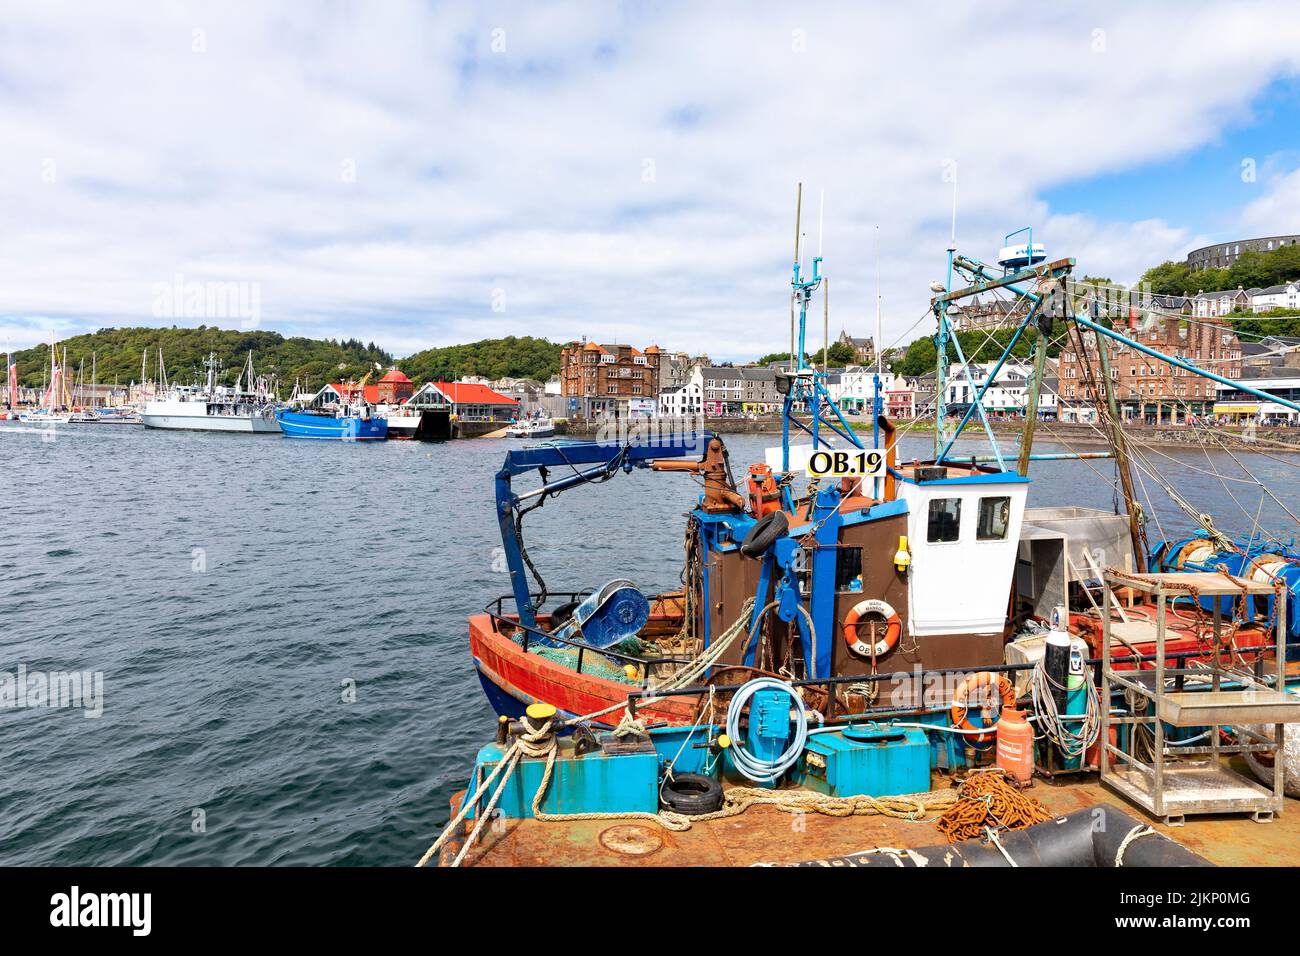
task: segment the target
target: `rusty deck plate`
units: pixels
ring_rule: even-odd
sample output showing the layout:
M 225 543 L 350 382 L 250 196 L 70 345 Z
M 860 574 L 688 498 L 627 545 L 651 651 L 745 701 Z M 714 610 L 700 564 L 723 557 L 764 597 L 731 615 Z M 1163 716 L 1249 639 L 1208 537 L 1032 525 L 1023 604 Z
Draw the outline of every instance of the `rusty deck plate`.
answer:
M 879 846 L 906 848 L 945 843 L 932 822 L 916 823 L 882 816 L 830 817 L 814 813 L 799 817 L 767 807 L 755 807 L 736 817 L 700 823 L 685 832 L 670 832 L 648 822 L 586 821 L 565 824 L 512 820 L 492 829 L 466 859 L 466 866 L 745 866 L 767 863 L 781 864 L 838 856 Z M 1184 826 L 1169 828 L 1100 786 L 1096 774 L 1085 774 L 1051 781 L 1037 780 L 1026 792 L 1058 815 L 1090 806 L 1111 805 L 1152 824 L 1155 828 L 1217 864 L 1227 866 L 1300 866 L 1300 802 L 1287 799 L 1283 814 L 1264 825 L 1240 814 L 1189 818 Z M 948 778 L 935 774 L 934 788 L 948 788 Z

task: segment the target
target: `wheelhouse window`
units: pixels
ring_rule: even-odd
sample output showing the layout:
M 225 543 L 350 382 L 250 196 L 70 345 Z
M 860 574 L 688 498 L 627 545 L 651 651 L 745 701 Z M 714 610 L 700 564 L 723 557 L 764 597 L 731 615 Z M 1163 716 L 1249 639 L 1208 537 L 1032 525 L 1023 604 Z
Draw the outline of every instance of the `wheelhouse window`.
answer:
M 957 498 L 941 498 L 932 500 L 929 504 L 928 519 L 927 542 L 932 543 L 954 542 L 958 540 L 960 528 L 961 499 Z
M 982 498 L 979 504 L 979 513 L 977 527 L 977 540 L 985 541 L 994 540 L 1003 540 L 1007 537 L 1010 515 L 1010 498 L 1003 496 Z
M 857 593 L 863 591 L 862 576 L 862 547 L 842 546 L 839 550 L 836 571 L 836 591 L 842 593 L 846 592 Z

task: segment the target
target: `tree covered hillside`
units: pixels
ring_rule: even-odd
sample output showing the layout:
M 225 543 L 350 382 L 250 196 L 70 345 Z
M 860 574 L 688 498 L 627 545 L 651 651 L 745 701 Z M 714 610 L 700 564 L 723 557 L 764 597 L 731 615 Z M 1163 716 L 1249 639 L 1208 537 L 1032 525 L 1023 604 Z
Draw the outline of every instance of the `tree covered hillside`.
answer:
M 401 360 L 397 365 L 415 382 L 443 380 L 449 381 L 472 375 L 495 379 L 504 377 L 529 378 L 544 382 L 559 371 L 562 346 L 542 338 L 508 336 L 500 339 L 486 339 L 471 343 L 425 350 Z

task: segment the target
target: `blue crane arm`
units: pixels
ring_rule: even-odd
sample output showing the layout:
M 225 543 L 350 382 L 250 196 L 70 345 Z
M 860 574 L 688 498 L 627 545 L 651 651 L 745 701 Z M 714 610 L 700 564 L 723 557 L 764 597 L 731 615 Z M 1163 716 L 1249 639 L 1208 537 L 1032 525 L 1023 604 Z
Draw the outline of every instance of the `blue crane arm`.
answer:
M 568 488 L 609 477 L 621 469 L 629 474 L 634 467 L 648 467 L 653 460 L 703 453 L 711 436 L 698 434 L 675 434 L 670 436 L 638 436 L 636 443 L 586 442 L 554 442 L 507 452 L 503 466 L 495 475 L 495 491 L 497 518 L 512 591 L 521 624 L 530 628 L 536 625 L 536 609 L 532 602 L 515 515 L 521 502 L 556 494 Z M 532 471 L 543 472 L 543 485 L 521 495 L 513 493 L 513 478 Z M 552 469 L 566 469 L 566 473 L 551 479 L 544 473 Z

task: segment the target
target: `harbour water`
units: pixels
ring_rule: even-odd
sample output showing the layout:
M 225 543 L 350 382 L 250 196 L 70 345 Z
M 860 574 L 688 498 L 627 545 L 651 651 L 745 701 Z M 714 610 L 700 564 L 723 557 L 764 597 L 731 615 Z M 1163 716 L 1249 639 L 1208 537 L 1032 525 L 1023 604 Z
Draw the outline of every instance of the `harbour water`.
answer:
M 345 444 L 88 425 L 61 427 L 51 436 L 28 426 L 0 422 L 3 528 L 0 539 L 0 673 L 83 671 L 103 673 L 102 715 L 88 720 L 78 709 L 0 708 L 0 764 L 19 769 L 0 790 L 0 865 L 411 864 L 444 825 L 448 803 L 493 724 L 467 652 L 465 617 L 508 589 L 492 504 L 492 476 L 513 440 Z M 682 518 L 699 488 L 685 475 L 638 473 L 569 492 L 527 517 L 529 551 L 553 589 L 590 588 L 617 574 L 653 591 L 675 587 L 681 562 Z M 1259 528 L 1291 538 L 1292 520 L 1253 485 L 1229 481 L 1236 502 L 1213 473 L 1243 477 L 1230 456 L 1188 449 L 1154 455 L 1183 495 L 1226 530 L 1248 532 L 1259 513 Z M 1112 508 L 1112 462 L 1036 462 L 1030 504 Z M 1300 492 L 1300 456 L 1242 455 L 1242 461 L 1285 502 Z M 735 469 L 760 459 L 772 436 L 732 436 L 727 441 Z M 1185 532 L 1190 523 L 1152 487 L 1165 534 Z M 904 437 L 901 457 L 927 454 L 929 440 Z

